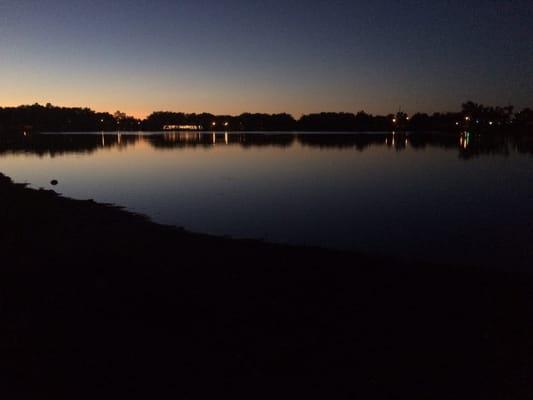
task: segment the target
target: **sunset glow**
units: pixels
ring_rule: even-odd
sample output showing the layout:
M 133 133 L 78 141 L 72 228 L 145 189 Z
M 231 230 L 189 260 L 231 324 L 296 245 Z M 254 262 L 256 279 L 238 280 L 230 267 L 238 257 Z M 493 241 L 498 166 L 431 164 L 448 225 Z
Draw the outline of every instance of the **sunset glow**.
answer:
M 527 13 L 509 12 L 503 3 L 493 8 L 476 7 L 472 4 L 419 3 L 408 6 L 394 2 L 291 2 L 283 5 L 283 12 L 265 4 L 240 1 L 223 2 L 167 1 L 142 2 L 114 1 L 101 8 L 89 2 L 54 0 L 45 2 L 9 0 L 0 3 L 0 107 L 36 103 L 88 107 L 98 111 L 114 112 L 118 109 L 136 117 L 145 117 L 153 111 L 160 110 L 238 115 L 243 112 L 290 113 L 297 117 L 302 114 L 323 111 L 389 113 L 401 108 L 409 112 L 453 111 L 466 98 L 490 104 L 508 100 L 517 107 L 528 106 L 531 99 L 529 80 L 532 65 L 518 60 L 530 52 L 530 41 L 523 39 L 532 26 L 525 20 Z M 480 46 L 488 37 L 506 45 Z M 498 15 L 498 25 L 488 25 Z M 437 40 L 440 46 L 427 46 Z M 496 79 L 504 73 L 507 79 Z

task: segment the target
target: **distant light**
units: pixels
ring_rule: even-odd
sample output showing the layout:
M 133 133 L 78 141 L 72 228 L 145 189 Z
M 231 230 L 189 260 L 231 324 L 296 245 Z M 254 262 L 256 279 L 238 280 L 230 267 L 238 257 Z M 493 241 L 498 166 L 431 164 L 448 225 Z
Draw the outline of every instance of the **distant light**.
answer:
M 212 122 L 212 126 L 215 126 L 216 124 L 216 122 Z
M 467 115 L 465 118 L 466 121 L 469 121 L 470 119 L 469 115 L 468 117 Z
M 456 122 L 455 125 L 458 126 L 459 124 L 459 122 Z
M 27 136 L 27 132 L 24 132 L 23 135 L 26 136 Z
M 410 117 L 406 116 L 406 120 L 409 120 L 409 118 Z
M 489 125 L 493 125 L 493 122 L 491 121 L 489 121 Z
M 396 123 L 396 118 L 393 118 L 392 122 L 395 123 Z
M 226 122 L 225 121 L 224 126 L 228 126 L 228 122 Z

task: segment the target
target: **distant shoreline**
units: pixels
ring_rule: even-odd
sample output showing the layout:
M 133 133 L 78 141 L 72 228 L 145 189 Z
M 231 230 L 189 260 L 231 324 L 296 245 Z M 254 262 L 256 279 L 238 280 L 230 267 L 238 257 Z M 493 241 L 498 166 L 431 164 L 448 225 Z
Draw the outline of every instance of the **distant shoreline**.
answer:
M 21 132 L 66 131 L 177 131 L 181 130 L 198 131 L 225 131 L 229 132 L 248 131 L 286 131 L 372 132 L 387 131 L 461 131 L 470 130 L 483 133 L 491 133 L 503 130 L 519 132 L 533 132 L 533 110 L 526 108 L 516 113 L 512 106 L 498 107 L 489 107 L 471 102 L 461 104 L 461 111 L 428 114 L 424 113 L 415 113 L 411 115 L 401 111 L 385 115 L 373 115 L 362 111 L 356 112 L 325 112 L 305 114 L 298 118 L 286 113 L 269 114 L 263 113 L 243 113 L 239 115 L 216 115 L 209 113 L 189 113 L 165 111 L 156 111 L 143 119 L 135 118 L 119 111 L 113 114 L 105 112 L 96 112 L 88 108 L 70 107 L 59 107 L 48 104 L 44 106 L 38 104 L 0 108 L 0 133 L 12 130 Z

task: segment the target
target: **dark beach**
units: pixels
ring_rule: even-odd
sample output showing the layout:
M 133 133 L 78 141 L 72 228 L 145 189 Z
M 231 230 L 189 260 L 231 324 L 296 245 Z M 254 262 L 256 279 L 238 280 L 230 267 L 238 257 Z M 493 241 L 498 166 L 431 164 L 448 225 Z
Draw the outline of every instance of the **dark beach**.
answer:
M 489 270 L 465 266 L 411 265 L 362 255 L 200 235 L 157 224 L 113 206 L 64 198 L 51 191 L 29 189 L 2 176 L 0 180 L 1 260 L 1 373 L 5 398 L 80 398 L 99 392 L 99 397 L 170 394 L 177 398 L 207 398 L 227 396 L 254 398 L 354 398 L 529 398 L 532 392 L 533 322 L 532 274 L 513 270 L 508 266 Z

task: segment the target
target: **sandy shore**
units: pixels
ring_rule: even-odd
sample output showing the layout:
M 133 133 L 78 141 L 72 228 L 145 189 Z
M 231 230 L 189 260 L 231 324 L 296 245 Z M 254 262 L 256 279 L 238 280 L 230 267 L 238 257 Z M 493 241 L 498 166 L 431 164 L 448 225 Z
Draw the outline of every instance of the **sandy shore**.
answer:
M 156 399 L 159 393 L 172 393 L 174 398 L 246 397 L 251 398 L 351 398 L 359 396 L 366 398 L 528 398 L 533 396 L 533 276 L 523 272 L 501 271 L 429 265 L 403 265 L 388 259 L 376 259 L 355 254 L 276 245 L 198 235 L 152 223 L 145 218 L 108 205 L 63 198 L 50 191 L 28 189 L 0 175 L 0 249 L 2 253 L 0 288 L 0 375 L 8 398 L 79 398 L 98 391 L 103 398 L 114 392 L 126 398 L 145 393 Z

